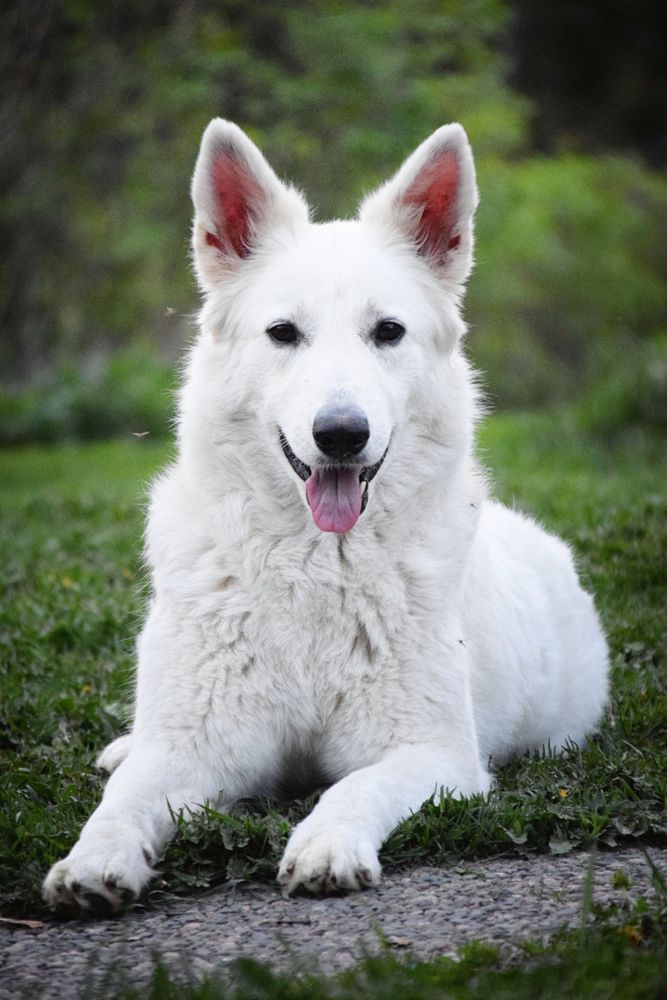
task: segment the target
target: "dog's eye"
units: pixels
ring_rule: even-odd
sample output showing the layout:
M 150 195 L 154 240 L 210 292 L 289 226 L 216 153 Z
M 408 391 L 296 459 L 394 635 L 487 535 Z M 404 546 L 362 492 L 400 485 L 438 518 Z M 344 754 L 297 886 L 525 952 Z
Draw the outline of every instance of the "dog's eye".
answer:
M 382 320 L 376 326 L 373 332 L 373 336 L 377 344 L 391 344 L 399 341 L 405 333 L 405 328 L 399 322 L 392 320 Z
M 279 321 L 268 327 L 266 332 L 274 342 L 281 344 L 293 344 L 297 342 L 299 338 L 299 332 L 297 328 L 293 323 L 285 321 Z

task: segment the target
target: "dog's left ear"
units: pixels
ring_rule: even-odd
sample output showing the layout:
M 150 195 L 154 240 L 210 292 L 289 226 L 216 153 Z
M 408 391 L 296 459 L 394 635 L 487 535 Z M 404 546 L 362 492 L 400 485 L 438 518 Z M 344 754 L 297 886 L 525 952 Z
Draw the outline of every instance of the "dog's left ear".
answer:
M 207 293 L 216 288 L 250 256 L 262 239 L 272 232 L 293 229 L 308 222 L 308 207 L 299 192 L 280 181 L 260 151 L 242 130 L 233 123 L 218 118 L 211 121 L 204 133 L 192 182 L 191 193 L 195 211 L 192 239 L 195 269 L 202 289 Z
M 455 283 L 463 283 L 471 270 L 473 243 L 473 218 L 478 199 L 473 157 L 464 128 L 456 123 L 441 127 L 416 149 L 393 178 L 365 199 L 359 210 L 360 220 L 399 233 L 413 242 L 416 250 L 441 276 Z

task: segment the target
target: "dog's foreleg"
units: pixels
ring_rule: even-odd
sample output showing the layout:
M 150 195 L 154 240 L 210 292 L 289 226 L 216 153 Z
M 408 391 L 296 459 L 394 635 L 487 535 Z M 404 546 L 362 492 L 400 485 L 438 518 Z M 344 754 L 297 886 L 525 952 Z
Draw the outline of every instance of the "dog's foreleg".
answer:
M 165 748 L 134 747 L 110 777 L 101 803 L 85 825 L 78 841 L 67 857 L 52 867 L 44 883 L 44 898 L 53 906 L 67 906 L 90 912 L 116 911 L 139 894 L 153 875 L 153 866 L 175 829 L 176 816 L 181 809 L 195 810 L 207 801 L 216 801 L 219 791 L 219 780 L 206 772 L 196 754 L 184 746 L 178 754 Z
M 377 884 L 381 870 L 377 854 L 381 845 L 391 831 L 435 793 L 445 789 L 458 796 L 487 791 L 490 785 L 489 775 L 478 762 L 475 754 L 465 755 L 438 745 L 412 744 L 390 749 L 378 763 L 352 772 L 325 792 L 311 814 L 295 828 L 288 843 L 279 869 L 278 880 L 287 896 L 300 888 L 316 893 L 358 889 Z

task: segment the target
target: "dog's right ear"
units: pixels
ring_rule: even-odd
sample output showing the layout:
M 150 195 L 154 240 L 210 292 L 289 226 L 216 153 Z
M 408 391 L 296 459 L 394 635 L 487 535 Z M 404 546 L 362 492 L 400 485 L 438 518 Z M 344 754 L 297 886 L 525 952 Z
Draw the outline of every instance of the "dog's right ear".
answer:
M 246 258 L 250 256 L 262 236 L 277 228 L 294 228 L 308 221 L 308 207 L 299 193 L 281 182 L 259 150 L 238 126 L 222 119 L 213 119 L 204 132 L 191 186 L 191 194 L 195 210 L 192 239 L 195 269 L 200 285 L 205 293 L 212 291 Z

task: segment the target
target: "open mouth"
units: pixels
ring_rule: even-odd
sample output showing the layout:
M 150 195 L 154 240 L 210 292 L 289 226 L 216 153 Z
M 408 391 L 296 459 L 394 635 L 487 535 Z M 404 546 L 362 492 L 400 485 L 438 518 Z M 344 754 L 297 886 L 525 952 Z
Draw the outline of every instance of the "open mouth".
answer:
M 342 464 L 317 467 L 314 471 L 294 453 L 280 427 L 279 436 L 283 452 L 295 473 L 306 483 L 306 494 L 314 522 L 320 530 L 344 534 L 352 528 L 367 507 L 369 485 L 379 470 L 387 454 L 388 447 L 378 462 L 371 466 L 346 465 Z

